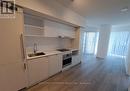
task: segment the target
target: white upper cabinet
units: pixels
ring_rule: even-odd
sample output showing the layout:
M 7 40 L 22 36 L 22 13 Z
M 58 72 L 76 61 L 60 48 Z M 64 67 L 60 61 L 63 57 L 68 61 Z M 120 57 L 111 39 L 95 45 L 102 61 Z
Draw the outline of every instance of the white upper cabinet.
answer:
M 38 18 L 40 17 L 25 14 L 24 17 L 24 19 L 25 23 L 24 21 L 25 26 L 24 26 L 25 28 L 24 35 L 28 37 L 28 36 L 35 37 L 61 37 L 65 38 L 63 37 L 71 38 L 75 38 L 75 29 L 74 27 L 63 24 L 49 20 L 44 19 L 42 18 Z
M 55 22 L 45 20 L 44 23 L 44 36 L 47 37 L 56 37 L 60 36 L 58 29 L 58 27 L 55 23 Z
M 24 35 L 28 37 L 29 36 L 40 37 L 38 36 L 43 37 L 44 37 L 44 27 L 42 26 L 44 26 L 42 18 L 41 18 L 34 16 L 25 14 L 24 17 L 24 29 L 25 27 Z
M 47 37 L 62 37 L 75 38 L 75 28 L 70 26 L 69 26 L 59 23 L 47 20 L 44 20 L 44 36 Z

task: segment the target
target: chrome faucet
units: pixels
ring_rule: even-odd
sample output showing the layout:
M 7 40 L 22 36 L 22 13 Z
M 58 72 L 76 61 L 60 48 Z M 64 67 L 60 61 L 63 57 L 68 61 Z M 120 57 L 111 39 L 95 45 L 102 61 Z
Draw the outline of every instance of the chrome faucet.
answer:
M 38 50 L 37 49 L 37 43 L 34 43 L 33 51 L 35 55 L 36 54 Z

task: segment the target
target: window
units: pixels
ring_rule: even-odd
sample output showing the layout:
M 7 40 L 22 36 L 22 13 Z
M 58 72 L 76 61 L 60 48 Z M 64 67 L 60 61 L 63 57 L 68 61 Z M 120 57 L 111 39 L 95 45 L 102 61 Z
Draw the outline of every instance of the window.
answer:
M 124 58 L 126 57 L 129 43 L 130 37 L 130 32 L 126 31 L 122 32 L 111 32 L 111 34 L 109 44 L 108 52 L 108 56 L 115 56 L 119 57 Z
M 96 54 L 97 50 L 98 38 L 98 32 L 84 32 L 83 34 L 83 38 L 82 42 L 83 40 L 82 46 L 82 50 L 83 54 Z

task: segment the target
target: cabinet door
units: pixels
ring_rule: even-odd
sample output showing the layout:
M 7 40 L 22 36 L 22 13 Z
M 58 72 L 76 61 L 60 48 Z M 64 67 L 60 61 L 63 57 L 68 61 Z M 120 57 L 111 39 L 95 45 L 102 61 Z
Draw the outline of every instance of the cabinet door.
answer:
M 63 58 L 62 54 L 58 54 L 57 56 L 58 60 L 58 71 L 59 73 L 62 69 L 62 62 L 63 60 L 62 56 Z
M 77 56 L 72 56 L 72 66 L 76 65 L 76 64 L 80 63 L 80 59 L 78 54 Z
M 74 38 L 75 38 L 75 33 L 76 33 L 73 27 L 66 27 L 62 30 L 64 31 L 61 31 L 63 36 L 65 37 Z
M 1 40 L 0 49 L 0 91 L 16 91 L 22 88 L 26 87 L 26 74 L 24 70 L 23 69 L 23 60 L 24 60 L 22 56 L 21 46 L 21 42 L 20 37 L 23 32 L 24 29 L 23 24 L 23 12 L 19 12 L 19 8 L 17 13 L 17 11 L 16 10 L 15 17 L 16 18 L 0 18 L 0 42 Z
M 56 37 L 60 36 L 65 37 L 75 38 L 75 28 L 70 26 L 69 26 L 59 23 L 51 21 L 45 20 L 44 23 L 44 33 L 45 37 Z
M 32 85 L 37 83 L 41 81 L 46 79 L 47 77 L 48 79 L 48 61 L 47 57 L 42 57 L 44 58 L 40 58 L 29 60 L 28 62 L 28 66 L 29 80 L 29 85 Z
M 61 71 L 62 69 L 62 55 L 58 54 L 60 55 L 55 55 L 49 56 L 49 76 L 51 76 Z
M 44 36 L 47 37 L 56 37 L 60 36 L 58 29 L 58 27 L 57 23 L 51 21 L 45 20 L 44 23 Z
M 25 73 L 24 66 L 22 65 L 25 65 L 21 62 L 17 62 L 17 63 L 8 64 L 4 65 L 5 64 L 1 65 L 0 66 L 0 91 L 17 91 L 27 86 L 26 78 L 27 80 Z

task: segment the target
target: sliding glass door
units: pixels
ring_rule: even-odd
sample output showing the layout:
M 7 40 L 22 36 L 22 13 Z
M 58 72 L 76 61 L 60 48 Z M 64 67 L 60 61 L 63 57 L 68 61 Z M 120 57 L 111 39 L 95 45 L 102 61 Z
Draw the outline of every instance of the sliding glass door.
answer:
M 96 54 L 97 49 L 98 37 L 98 32 L 84 32 L 82 38 L 82 42 L 83 40 L 82 45 L 82 50 L 83 54 Z
M 129 42 L 130 40 L 130 32 L 126 31 L 122 31 L 124 32 L 111 32 L 111 34 L 109 44 L 108 52 L 108 56 L 115 56 L 123 58 L 125 58 L 127 54 Z

